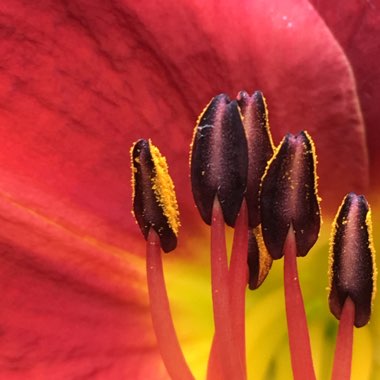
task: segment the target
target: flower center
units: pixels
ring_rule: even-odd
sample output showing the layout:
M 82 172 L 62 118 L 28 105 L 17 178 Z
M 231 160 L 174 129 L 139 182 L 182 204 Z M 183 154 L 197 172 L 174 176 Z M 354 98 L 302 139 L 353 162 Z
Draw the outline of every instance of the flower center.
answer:
M 195 203 L 203 220 L 210 228 L 211 290 L 214 320 L 214 334 L 210 350 L 207 373 L 207 380 L 246 380 L 245 301 L 247 284 L 251 290 L 259 287 L 267 276 L 273 261 L 284 257 L 284 290 L 291 362 L 295 380 L 315 380 L 309 334 L 297 267 L 297 256 L 305 256 L 317 241 L 321 222 L 317 183 L 315 146 L 309 134 L 303 131 L 295 135 L 287 134 L 275 150 L 270 133 L 266 103 L 261 91 L 250 96 L 242 90 L 232 102 L 224 93 L 214 97 L 203 111 L 198 119 L 191 146 L 190 166 L 192 190 Z M 162 358 L 170 377 L 175 380 L 195 379 L 182 352 L 174 327 L 164 280 L 161 251 L 169 252 L 176 248 L 179 224 L 177 204 L 173 184 L 169 176 L 166 161 L 150 141 L 140 140 L 131 149 L 134 193 L 133 202 L 134 215 L 146 240 L 146 268 L 152 320 Z M 369 208 L 365 198 L 352 193 L 346 197 L 334 224 L 331 254 L 330 285 L 330 310 L 341 319 L 332 380 L 348 380 L 350 375 L 353 323 L 358 327 L 368 323 L 375 290 L 375 267 Z M 225 224 L 234 228 L 233 245 L 229 256 L 226 247 Z M 343 281 L 348 276 L 352 280 L 350 285 Z M 358 268 L 353 268 L 351 263 L 359 263 Z

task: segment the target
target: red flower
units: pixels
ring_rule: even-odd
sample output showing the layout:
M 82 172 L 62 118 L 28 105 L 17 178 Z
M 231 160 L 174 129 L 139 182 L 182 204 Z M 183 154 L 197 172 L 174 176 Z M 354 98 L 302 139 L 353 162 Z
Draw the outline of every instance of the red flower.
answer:
M 201 226 L 193 205 L 188 178 L 188 147 L 197 115 L 211 97 L 222 91 L 234 96 L 240 89 L 260 89 L 266 94 L 275 144 L 288 131 L 295 133 L 305 128 L 315 139 L 319 161 L 320 192 L 324 200 L 321 206 L 334 211 L 347 191 L 364 192 L 368 183 L 368 162 L 365 130 L 357 89 L 367 125 L 371 158 L 376 156 L 378 135 L 376 131 L 378 86 L 366 83 L 379 70 L 372 56 L 362 60 L 356 53 L 367 45 L 344 44 L 346 55 L 320 16 L 306 0 L 221 2 L 185 1 L 145 2 L 84 0 L 20 2 L 4 1 L 0 8 L 0 218 L 0 282 L 1 286 L 0 331 L 1 346 L 0 379 L 159 379 L 167 377 L 157 351 L 148 309 L 144 269 L 144 243 L 130 213 L 131 201 L 129 147 L 139 137 L 151 137 L 167 158 L 177 188 L 183 226 L 179 254 L 198 249 L 185 239 Z M 379 28 L 370 14 L 357 22 L 365 28 Z M 354 65 L 354 75 L 348 57 Z

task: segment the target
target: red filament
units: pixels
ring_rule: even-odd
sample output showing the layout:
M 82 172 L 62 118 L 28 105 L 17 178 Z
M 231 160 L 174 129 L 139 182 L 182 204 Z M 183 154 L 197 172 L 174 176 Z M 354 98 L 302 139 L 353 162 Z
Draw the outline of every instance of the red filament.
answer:
M 237 347 L 242 347 L 236 343 L 236 337 L 232 328 L 232 321 L 230 301 L 230 280 L 229 276 L 225 237 L 225 230 L 223 214 L 218 200 L 216 198 L 213 206 L 211 230 L 211 269 L 212 291 L 215 331 L 215 337 L 214 342 L 217 355 L 220 361 L 220 367 L 225 378 L 229 380 L 231 379 L 238 380 L 245 379 L 245 373 Z
M 313 366 L 309 335 L 305 311 L 302 294 L 299 282 L 296 258 L 297 254 L 296 242 L 293 228 L 291 225 L 284 245 L 284 278 L 285 298 L 288 333 L 292 367 L 294 380 L 316 380 Z
M 238 352 L 244 371 L 246 367 L 245 338 L 245 295 L 248 279 L 248 266 L 247 262 L 248 250 L 248 214 L 246 202 L 244 199 L 236 221 L 233 242 L 229 274 L 230 304 L 230 313 L 232 320 L 232 331 L 235 333 Z
M 355 313 L 355 305 L 349 296 L 345 302 L 342 311 L 340 319 L 335 351 L 333 368 L 331 380 L 349 380 L 351 373 L 352 354 L 353 344 L 353 332 Z
M 159 348 L 163 361 L 170 376 L 174 380 L 195 380 L 184 358 L 174 327 L 167 295 L 163 272 L 160 242 L 159 238 L 156 232 L 151 228 L 149 232 L 147 243 L 146 254 L 147 259 L 146 263 L 148 287 L 152 320 Z
M 243 372 L 244 378 L 246 378 L 245 338 L 245 292 L 247 284 L 248 273 L 247 262 L 248 240 L 248 215 L 246 203 L 247 202 L 243 201 L 241 209 L 236 220 L 229 272 L 228 271 L 230 313 L 231 323 L 231 328 L 232 332 L 238 352 L 237 351 Z M 217 380 L 223 378 L 223 372 L 219 356 L 216 348 L 220 345 L 217 341 L 217 337 L 215 334 L 212 344 L 208 366 L 208 380 Z

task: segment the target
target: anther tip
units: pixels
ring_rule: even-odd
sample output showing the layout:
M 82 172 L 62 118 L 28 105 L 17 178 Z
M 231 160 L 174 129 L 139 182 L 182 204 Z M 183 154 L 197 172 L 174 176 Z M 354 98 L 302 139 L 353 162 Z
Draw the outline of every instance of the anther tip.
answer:
M 236 100 L 231 100 L 226 94 L 221 94 L 213 98 L 201 114 L 195 128 L 192 145 L 191 160 L 191 180 L 194 199 L 202 218 L 206 224 L 211 224 L 212 207 L 216 195 L 221 206 L 225 222 L 230 226 L 234 226 L 242 201 L 246 187 L 248 162 L 247 155 L 247 144 L 240 114 Z
M 180 223 L 177 203 L 175 195 L 173 183 L 168 173 L 168 169 L 166 161 L 157 148 L 149 140 L 139 139 L 133 146 L 131 150 L 132 167 L 133 201 L 133 211 L 139 226 L 146 240 L 150 229 L 153 228 L 159 236 L 162 249 L 166 252 L 173 250 L 177 244 L 177 236 Z
M 257 227 L 260 223 L 259 200 L 259 196 L 261 180 L 266 168 L 268 162 L 272 157 L 274 150 L 272 139 L 269 126 L 268 112 L 264 96 L 261 91 L 255 91 L 251 96 L 245 91 L 240 91 L 237 96 L 238 103 L 243 119 L 244 128 L 247 140 L 248 152 L 248 167 L 247 188 L 245 196 L 248 205 L 249 221 L 249 226 L 253 228 Z
M 354 193 L 348 193 L 344 199 L 338 211 L 333 224 L 331 241 L 330 246 L 330 262 L 329 271 L 330 285 L 329 304 L 331 312 L 339 319 L 341 315 L 344 303 L 347 297 L 350 297 L 355 306 L 355 327 L 361 327 L 368 323 L 371 313 L 373 300 L 376 292 L 376 281 L 377 273 L 375 261 L 375 254 L 372 237 L 372 228 L 370 208 L 365 197 Z
M 297 250 L 297 256 L 305 256 L 317 240 L 321 223 L 319 201 L 317 190 L 316 157 L 313 141 L 307 132 L 302 131 L 296 135 L 288 133 L 282 141 L 269 162 L 262 180 L 260 199 L 261 218 L 264 240 L 271 255 L 275 260 L 282 257 L 285 240 L 291 224 L 294 228 Z

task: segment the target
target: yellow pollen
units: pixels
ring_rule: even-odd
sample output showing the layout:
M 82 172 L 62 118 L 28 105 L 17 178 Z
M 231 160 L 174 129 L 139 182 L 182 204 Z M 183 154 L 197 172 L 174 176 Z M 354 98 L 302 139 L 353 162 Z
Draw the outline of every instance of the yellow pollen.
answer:
M 263 95 L 263 100 L 265 111 L 265 119 L 266 123 L 265 124 L 265 128 L 267 132 L 267 134 L 269 138 L 270 144 L 272 148 L 273 152 L 275 150 L 275 146 L 273 142 L 272 135 L 270 131 L 269 116 L 269 114 L 266 100 L 264 96 Z
M 136 143 L 134 143 L 131 148 L 130 150 L 131 164 L 132 178 L 131 176 L 132 194 L 132 203 L 134 202 L 135 196 L 135 173 L 137 173 L 137 169 L 134 165 L 133 160 L 133 150 L 135 146 Z M 133 209 L 133 207 L 131 211 L 136 223 L 137 225 L 137 223 Z M 136 158 L 136 162 L 139 162 L 139 160 L 140 159 Z
M 338 228 L 338 219 L 347 196 L 345 196 L 339 207 L 334 219 L 332 226 L 329 244 L 328 266 L 328 289 L 327 287 L 328 293 L 331 293 L 332 287 L 332 283 L 334 272 L 333 274 L 334 256 L 334 242 L 335 238 Z M 343 218 L 342 223 L 342 224 L 346 224 L 347 222 L 345 218 Z
M 376 263 L 376 254 L 373 241 L 372 225 L 371 214 L 371 210 L 369 205 L 368 204 L 369 209 L 367 213 L 365 222 L 367 227 L 368 235 L 368 245 L 371 252 L 372 260 L 372 274 L 373 286 L 371 298 L 371 312 L 373 308 L 374 299 L 376 295 L 377 289 L 377 275 L 378 273 Z
M 321 210 L 320 203 L 322 199 L 318 194 L 318 181 L 317 168 L 318 160 L 316 152 L 315 144 L 309 133 L 307 131 L 303 131 L 307 137 L 311 147 L 311 151 L 306 152 L 312 155 L 313 159 L 313 163 L 314 181 L 314 193 L 318 202 L 320 218 L 320 222 L 322 226 L 323 221 L 322 216 L 320 210 Z M 319 236 L 320 232 L 319 234 L 318 232 L 318 238 Z
M 190 146 L 189 162 L 189 166 L 191 167 L 191 163 L 193 146 L 195 140 L 199 125 L 203 116 L 209 107 L 212 102 L 214 98 L 212 98 L 209 102 L 204 108 L 200 114 L 197 119 L 196 124 L 193 130 L 193 134 Z
M 261 224 L 252 230 L 255 236 L 258 248 L 259 254 L 259 268 L 258 279 L 256 287 L 260 286 L 267 276 L 272 265 L 273 260 L 268 251 L 265 245 L 264 240 L 262 233 L 262 229 Z
M 169 226 L 173 231 L 175 235 L 178 235 L 180 224 L 178 206 L 173 183 L 168 171 L 168 166 L 165 157 L 162 156 L 157 148 L 149 140 L 150 150 L 154 167 L 154 175 L 152 179 L 152 187 L 158 203 L 163 210 L 163 212 L 168 221 Z

